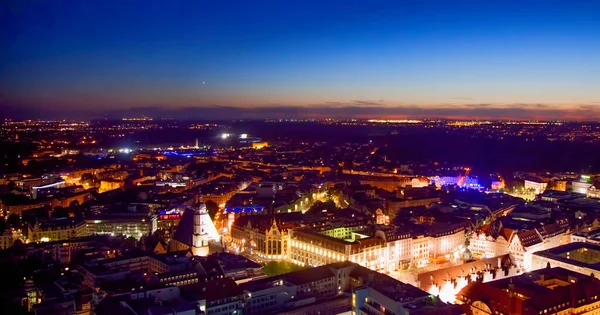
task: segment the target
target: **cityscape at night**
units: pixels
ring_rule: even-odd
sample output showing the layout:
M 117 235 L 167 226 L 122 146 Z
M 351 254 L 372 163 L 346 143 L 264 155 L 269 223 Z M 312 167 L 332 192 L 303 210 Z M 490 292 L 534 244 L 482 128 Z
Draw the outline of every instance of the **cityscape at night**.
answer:
M 226 315 L 257 314 L 330 315 L 493 315 L 600 314 L 600 3 L 596 1 L 310 1 L 19 1 L 7 0 L 0 10 L 0 313 L 47 315 Z

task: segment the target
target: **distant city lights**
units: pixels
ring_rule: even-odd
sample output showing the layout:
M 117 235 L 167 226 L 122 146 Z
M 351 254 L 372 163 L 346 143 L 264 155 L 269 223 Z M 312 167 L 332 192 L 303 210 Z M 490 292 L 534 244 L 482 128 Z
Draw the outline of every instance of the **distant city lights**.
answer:
M 421 123 L 424 121 L 420 120 L 380 120 L 372 119 L 367 121 L 370 123 L 396 123 L 415 124 Z

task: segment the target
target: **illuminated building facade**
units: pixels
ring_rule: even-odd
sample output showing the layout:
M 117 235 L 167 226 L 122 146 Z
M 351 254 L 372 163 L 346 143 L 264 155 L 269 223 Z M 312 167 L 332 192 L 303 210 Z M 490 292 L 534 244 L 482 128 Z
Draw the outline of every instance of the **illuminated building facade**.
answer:
M 289 247 L 289 239 L 288 228 L 285 224 L 277 223 L 275 219 L 270 221 L 264 217 L 242 217 L 235 221 L 231 226 L 231 246 L 238 251 L 262 258 L 272 260 L 283 260 L 288 259 Z
M 494 190 L 501 190 L 505 188 L 505 184 L 504 181 L 496 180 L 498 181 L 492 181 L 491 185 L 491 189 Z
M 411 184 L 411 179 L 408 177 L 400 177 L 392 176 L 394 177 L 386 176 L 360 176 L 359 179 L 361 185 L 368 185 L 379 189 L 383 189 L 389 191 L 394 191 Z
M 205 194 L 201 197 L 205 202 L 207 201 L 211 201 L 218 205 L 225 205 L 228 200 L 231 199 L 232 196 L 236 194 L 237 190 L 232 190 L 228 192 L 209 194 Z
M 210 217 L 204 204 L 200 203 L 199 205 L 192 207 L 186 207 L 170 242 L 169 247 L 170 252 L 191 250 L 194 255 L 205 256 L 209 254 L 209 243 L 219 241 L 220 237 Z
M 439 257 L 444 256 L 452 252 L 465 244 L 466 236 L 464 227 L 455 227 L 448 229 L 446 228 L 432 231 L 429 233 L 430 243 L 430 247 L 429 252 L 430 256 L 434 257 Z
M 590 198 L 595 198 L 600 199 L 600 188 L 597 188 L 596 186 L 592 186 L 588 189 L 587 196 Z
M 255 149 L 260 149 L 268 147 L 269 145 L 267 141 L 264 141 L 260 142 L 252 142 L 252 148 Z
M 14 204 L 9 202 L 2 202 L 0 199 L 0 208 L 2 215 L 7 216 L 11 214 L 15 214 L 20 216 L 25 211 L 42 207 L 51 203 L 47 201 L 37 202 L 32 200 L 25 203 L 18 203 Z
M 183 211 L 182 209 L 174 208 L 167 210 L 160 210 L 158 216 L 157 227 L 160 229 L 164 229 L 168 230 L 177 226 L 181 218 Z
M 52 219 L 45 221 L 37 222 L 36 224 L 28 226 L 28 242 L 37 242 L 41 241 L 43 242 L 63 240 L 67 240 L 73 238 L 80 237 L 88 235 L 87 232 L 85 221 L 80 219 L 64 218 L 59 219 Z
M 571 241 L 572 243 L 577 242 L 585 242 L 600 245 L 600 228 L 595 228 L 589 227 L 591 228 L 585 229 L 585 230 L 571 235 Z
M 472 253 L 474 257 L 479 258 L 489 258 L 494 257 L 508 253 L 508 247 L 509 243 L 505 236 L 501 235 L 494 236 L 483 233 L 474 233 L 470 240 L 470 244 L 469 249 Z M 509 235 L 509 238 L 513 235 Z M 512 230 L 509 232 L 512 233 Z
M 377 230 L 372 237 L 355 233 L 349 238 L 337 238 L 332 230 L 314 229 L 300 229 L 292 230 L 290 240 L 291 245 L 290 252 L 290 259 L 294 264 L 317 266 L 334 262 L 347 260 L 377 271 L 390 271 L 409 268 L 409 266 L 422 267 L 428 265 L 432 258 L 448 256 L 465 244 L 465 233 L 464 228 L 457 228 L 436 233 L 417 235 L 384 227 Z
M 481 188 L 481 187 L 477 178 L 469 176 L 433 176 L 428 179 L 433 182 L 435 186 L 439 188 L 443 186 L 447 186 L 456 185 L 460 187 L 473 189 L 477 189 Z
M 563 191 L 563 192 L 567 190 L 567 181 L 563 180 L 556 180 L 552 182 L 552 189 L 558 191 Z
M 61 188 L 65 186 L 65 181 L 61 180 L 53 183 L 47 184 L 46 185 L 34 186 L 31 187 L 31 193 L 32 199 L 37 199 L 38 195 L 38 191 L 46 189 L 52 189 Z
M 16 240 L 22 240 L 23 238 L 23 234 L 22 236 L 21 230 L 7 229 L 4 233 L 0 235 L 0 250 L 2 250 L 8 248 L 12 246 Z
M 413 240 L 410 233 L 398 233 L 394 228 L 384 228 L 375 232 L 375 235 L 385 240 L 386 241 L 383 256 L 387 263 L 387 269 L 391 271 L 394 270 L 407 269 L 411 262 L 413 250 Z
M 427 292 L 438 297 L 444 302 L 456 303 L 456 294 L 471 282 L 488 282 L 514 276 L 519 274 L 517 268 L 512 265 L 509 255 L 507 254 L 501 256 L 467 262 L 462 264 L 440 269 L 434 269 L 423 273 L 419 273 L 417 277 L 418 283 L 418 287 Z
M 527 190 L 534 190 L 536 194 L 543 192 L 546 188 L 548 184 L 547 182 L 535 180 L 525 180 L 524 183 L 524 189 Z
M 536 252 L 572 242 L 568 229 L 569 227 L 567 219 L 561 219 L 554 223 L 538 227 L 530 230 L 518 231 L 506 228 L 501 228 L 497 233 L 474 233 L 470 240 L 470 244 L 469 248 L 475 257 L 482 258 L 489 258 L 506 254 L 510 254 L 512 262 L 522 270 L 532 270 L 532 254 Z
M 571 183 L 572 189 L 572 191 L 576 193 L 587 195 L 589 190 L 592 186 L 592 183 L 588 182 L 578 181 L 574 181 Z
M 158 224 L 156 215 L 149 213 L 106 213 L 86 220 L 87 233 L 90 235 L 101 235 L 105 234 L 112 235 L 121 235 L 130 236 L 138 239 L 145 234 L 151 234 L 157 230 Z
M 384 254 L 385 244 L 385 240 L 374 237 L 367 237 L 351 241 L 335 238 L 334 238 L 309 229 L 305 230 L 293 230 L 291 234 L 291 262 L 304 266 L 319 266 L 330 263 L 348 260 L 359 264 L 373 270 L 384 270 L 387 265 L 387 260 Z
M 121 189 L 124 188 L 125 183 L 121 180 L 101 180 L 100 185 L 100 187 L 98 191 L 101 193 L 117 189 Z

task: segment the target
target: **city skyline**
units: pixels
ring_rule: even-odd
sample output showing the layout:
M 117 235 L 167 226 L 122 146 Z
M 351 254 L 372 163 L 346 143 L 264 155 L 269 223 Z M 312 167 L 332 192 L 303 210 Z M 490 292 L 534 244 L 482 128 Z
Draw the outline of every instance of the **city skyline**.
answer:
M 367 3 L 307 2 L 292 4 L 264 1 L 254 2 L 161 4 L 157 2 L 118 4 L 114 2 L 50 2 L 27 4 L 9 1 L 3 15 L 6 27 L 0 32 L 4 48 L 0 54 L 0 86 L 2 113 L 5 118 L 89 118 L 110 115 L 144 115 L 169 118 L 223 119 L 234 118 L 408 118 L 594 120 L 600 119 L 600 93 L 596 88 L 600 82 L 600 59 L 598 55 L 600 23 L 596 18 L 600 4 L 584 0 L 575 6 L 564 1 L 483 3 L 474 1 L 402 1 Z

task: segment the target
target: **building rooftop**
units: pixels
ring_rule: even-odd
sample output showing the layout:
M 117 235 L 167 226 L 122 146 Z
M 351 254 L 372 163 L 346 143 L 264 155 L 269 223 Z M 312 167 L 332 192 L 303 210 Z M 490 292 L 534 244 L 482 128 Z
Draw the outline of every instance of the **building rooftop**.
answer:
M 194 222 L 194 208 L 186 208 L 181 216 L 181 217 L 172 238 L 173 239 L 183 244 L 192 245 L 194 228 L 193 224 Z
M 302 270 L 282 275 L 283 280 L 296 285 L 300 285 L 308 283 L 335 276 L 331 270 L 329 265 L 323 265 L 325 266 L 316 267 Z
M 60 218 L 56 219 L 52 218 L 51 219 L 40 221 L 38 224 L 38 228 L 43 231 L 48 230 L 56 230 L 72 228 L 79 226 L 85 225 L 85 220 L 76 218 Z
M 600 246 L 595 244 L 580 242 L 571 243 L 559 246 L 546 250 L 534 253 L 534 255 L 540 256 L 585 268 L 588 268 L 593 270 L 600 271 Z
M 185 286 L 180 288 L 182 297 L 183 297 L 190 301 L 197 301 L 203 299 L 205 299 L 209 302 L 232 297 L 240 296 L 243 292 L 240 286 L 231 278 L 223 278 L 219 279 L 214 279 Z
M 573 272 L 563 268 L 545 268 L 517 276 L 485 283 L 475 282 L 469 284 L 459 292 L 458 296 L 461 300 L 470 302 L 481 301 L 489 306 L 493 312 L 529 314 L 550 313 L 557 313 L 570 308 L 578 308 L 595 302 L 600 292 L 600 280 L 588 275 Z

